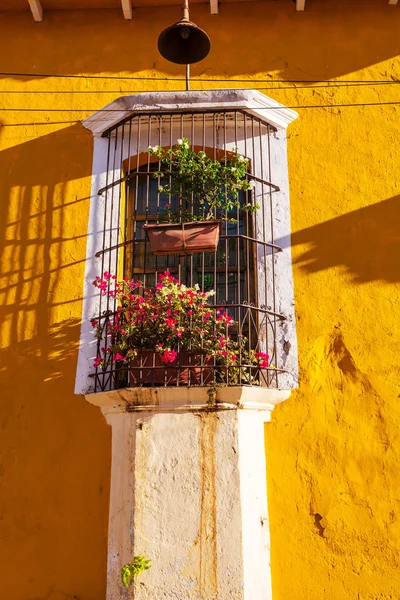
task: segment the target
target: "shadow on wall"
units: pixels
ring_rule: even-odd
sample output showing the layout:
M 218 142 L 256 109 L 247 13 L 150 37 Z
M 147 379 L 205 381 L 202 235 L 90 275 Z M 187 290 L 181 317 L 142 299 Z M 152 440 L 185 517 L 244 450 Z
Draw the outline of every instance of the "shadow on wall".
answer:
M 81 303 L 92 157 L 92 137 L 79 124 L 14 146 L 0 153 L 0 300 L 2 316 L 0 322 L 0 417 L 1 439 L 0 472 L 0 543 L 2 595 L 5 599 L 25 600 L 29 598 L 81 598 L 97 600 L 105 597 L 106 554 L 109 470 L 109 431 L 100 413 L 81 398 L 73 395 L 80 328 Z
M 353 282 L 359 284 L 377 280 L 392 282 L 400 281 L 400 195 L 373 205 L 356 210 L 319 224 L 293 233 L 291 237 L 291 246 L 306 246 L 308 249 L 301 253 L 296 252 L 293 262 L 308 273 L 313 273 L 333 267 L 343 267 L 352 278 Z M 275 243 L 287 247 L 289 242 L 287 238 L 282 238 Z

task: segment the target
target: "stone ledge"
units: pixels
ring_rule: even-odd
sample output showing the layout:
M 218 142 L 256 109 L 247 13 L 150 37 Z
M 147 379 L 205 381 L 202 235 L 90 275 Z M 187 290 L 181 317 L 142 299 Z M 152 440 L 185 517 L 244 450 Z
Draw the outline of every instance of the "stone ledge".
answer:
M 137 113 L 146 112 L 154 114 L 164 111 L 174 112 L 197 111 L 243 110 L 280 129 L 285 129 L 297 117 L 297 113 L 256 90 L 252 89 L 235 89 L 230 88 L 225 89 L 186 91 L 175 91 L 143 93 L 120 97 L 99 111 L 94 113 L 82 121 L 84 127 L 92 131 L 94 135 L 98 136 L 108 129 L 124 119 Z
M 235 386 L 231 387 L 217 387 L 214 400 L 210 401 L 209 388 L 205 387 L 165 387 L 143 388 L 126 388 L 85 395 L 86 400 L 90 403 L 101 408 L 106 412 L 185 412 L 207 410 L 253 410 L 272 411 L 275 406 L 289 398 L 291 390 L 282 390 L 266 388 L 245 386 Z

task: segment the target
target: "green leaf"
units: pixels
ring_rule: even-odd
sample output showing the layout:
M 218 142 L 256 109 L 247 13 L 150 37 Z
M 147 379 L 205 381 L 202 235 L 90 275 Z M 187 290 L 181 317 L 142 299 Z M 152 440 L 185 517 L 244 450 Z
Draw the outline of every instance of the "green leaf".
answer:
M 126 564 L 121 568 L 121 579 L 122 583 L 126 589 L 129 589 L 133 581 L 134 577 L 139 575 L 145 570 L 149 570 L 151 567 L 151 559 L 148 559 L 144 556 L 139 555 L 134 557 L 134 562 Z

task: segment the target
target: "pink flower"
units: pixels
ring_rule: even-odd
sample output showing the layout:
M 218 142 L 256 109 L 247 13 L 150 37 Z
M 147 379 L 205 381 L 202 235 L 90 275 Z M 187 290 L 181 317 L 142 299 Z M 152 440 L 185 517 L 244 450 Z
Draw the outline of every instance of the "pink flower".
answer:
M 92 327 L 96 327 L 98 325 L 99 321 L 95 320 L 92 320 L 91 323 Z
M 264 369 L 268 368 L 269 364 L 269 356 L 267 353 L 263 352 L 258 352 L 254 354 L 255 358 L 256 358 L 258 359 L 258 363 L 260 368 Z
M 171 363 L 174 362 L 177 356 L 177 352 L 173 350 L 165 349 L 161 357 L 162 362 L 165 364 Z
M 100 366 L 102 362 L 102 357 L 97 357 L 94 361 L 93 366 L 96 368 Z
M 118 353 L 114 355 L 113 358 L 114 361 L 124 361 L 124 357 L 119 353 Z
M 175 318 L 171 317 L 166 319 L 165 318 L 165 322 L 168 328 L 174 328 L 177 322 L 177 320 Z
M 111 273 L 110 273 L 106 271 L 105 271 L 103 275 L 104 279 L 109 280 L 110 280 L 112 276 Z

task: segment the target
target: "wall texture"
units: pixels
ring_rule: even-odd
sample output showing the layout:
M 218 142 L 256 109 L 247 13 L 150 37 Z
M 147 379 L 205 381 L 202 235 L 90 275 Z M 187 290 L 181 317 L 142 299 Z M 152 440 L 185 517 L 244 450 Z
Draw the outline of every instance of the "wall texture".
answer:
M 266 431 L 274 600 L 393 600 L 400 596 L 398 545 L 400 541 L 399 410 L 399 326 L 400 106 L 389 105 L 328 108 L 332 104 L 400 101 L 397 85 L 349 85 L 341 88 L 327 83 L 284 83 L 289 80 L 391 80 L 400 79 L 400 7 L 375 0 L 353 2 L 308 0 L 306 12 L 297 14 L 291 1 L 221 5 L 219 16 L 211 16 L 206 6 L 195 5 L 190 15 L 209 33 L 214 46 L 208 58 L 192 69 L 193 75 L 216 80 L 193 87 L 256 87 L 277 100 L 298 110 L 300 117 L 289 129 L 289 165 L 301 386 L 286 403 L 276 409 Z M 80 319 L 92 153 L 91 135 L 78 121 L 124 93 L 183 88 L 183 82 L 50 78 L 46 74 L 106 76 L 179 77 L 183 70 L 162 60 L 155 49 L 159 31 L 179 18 L 179 7 L 138 9 L 129 23 L 115 10 L 46 12 L 44 22 L 35 24 L 28 13 L 0 13 L 1 47 L 0 72 L 44 74 L 40 77 L 1 76 L 0 93 L 1 286 L 0 521 L 0 566 L 2 597 L 6 600 L 101 600 L 105 597 L 107 523 L 110 435 L 99 412 L 73 393 Z M 256 84 L 252 78 L 270 82 Z

